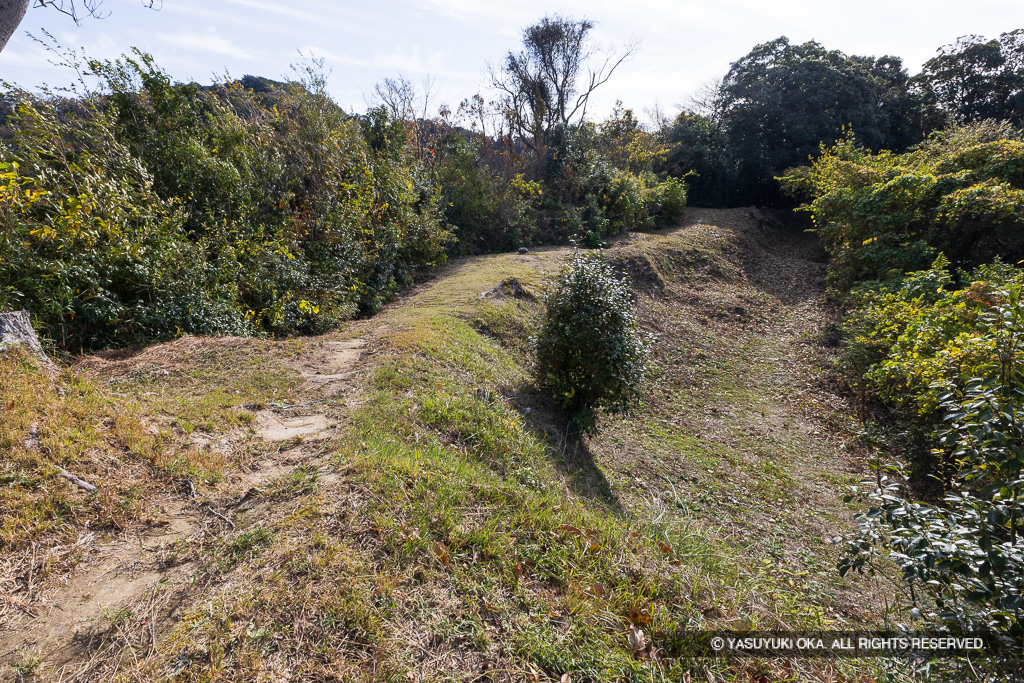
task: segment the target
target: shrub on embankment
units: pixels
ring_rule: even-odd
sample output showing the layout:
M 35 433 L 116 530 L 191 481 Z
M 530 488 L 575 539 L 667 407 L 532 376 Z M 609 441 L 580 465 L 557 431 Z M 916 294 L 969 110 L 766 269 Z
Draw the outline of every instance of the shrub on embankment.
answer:
M 906 154 L 867 153 L 850 138 L 825 151 L 810 167 L 792 171 L 781 181 L 791 189 L 808 195 L 817 230 L 832 257 L 829 279 L 833 294 L 846 305 L 843 369 L 865 408 L 872 400 L 880 409 L 864 428 L 875 457 L 876 476 L 855 487 L 869 510 L 858 517 L 860 530 L 849 537 L 841 571 L 866 570 L 881 558 L 901 569 L 906 603 L 927 626 L 946 633 L 988 632 L 1010 650 L 987 650 L 969 662 L 959 655 L 930 663 L 937 678 L 957 680 L 967 668 L 990 673 L 1016 671 L 1020 663 L 1006 652 L 1020 652 L 1022 607 L 1020 574 L 1024 561 L 1022 486 L 1024 415 L 1024 321 L 1020 297 L 1024 274 L 1019 266 L 1024 253 L 1024 149 L 1021 132 L 1008 125 L 989 122 L 947 129 Z M 906 485 L 910 483 L 937 482 L 928 487 Z

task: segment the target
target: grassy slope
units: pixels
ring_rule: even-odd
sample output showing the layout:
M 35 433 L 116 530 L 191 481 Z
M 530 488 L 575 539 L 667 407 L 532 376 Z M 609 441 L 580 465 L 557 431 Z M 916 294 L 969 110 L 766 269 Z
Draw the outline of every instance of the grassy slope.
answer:
M 142 560 L 154 573 L 154 586 L 96 617 L 88 646 L 41 649 L 22 644 L 12 660 L 24 673 L 57 677 L 58 667 L 126 680 L 404 680 L 558 680 L 680 680 L 686 675 L 718 679 L 802 680 L 860 676 L 861 664 L 802 661 L 731 662 L 692 658 L 679 642 L 681 629 L 725 627 L 749 620 L 756 627 L 820 627 L 881 622 L 883 616 L 870 587 L 837 579 L 830 537 L 848 527 L 850 513 L 837 501 L 842 485 L 857 478 L 856 468 L 841 449 L 846 409 L 817 378 L 827 355 L 812 339 L 823 318 L 819 262 L 800 256 L 808 241 L 772 231 L 742 211 L 691 211 L 687 227 L 662 235 L 635 235 L 615 245 L 610 254 L 638 283 L 643 321 L 660 336 L 646 402 L 630 419 L 607 419 L 602 434 L 579 446 L 566 442 L 556 410 L 532 388 L 527 340 L 541 310 L 536 301 L 478 296 L 510 276 L 537 294 L 562 261 L 563 249 L 461 260 L 376 317 L 319 340 L 200 344 L 192 351 L 165 344 L 157 356 L 107 368 L 82 367 L 94 384 L 68 373 L 64 383 L 85 383 L 101 405 L 83 407 L 89 421 L 108 407 L 128 413 L 124 434 L 151 434 L 136 466 L 158 482 L 193 481 L 199 497 L 143 492 L 117 523 L 129 531 L 174 509 L 199 520 L 202 506 L 225 512 L 234 529 L 211 517 Z M 302 387 L 290 369 L 326 340 L 364 338 L 369 348 L 347 392 L 330 399 Z M 315 409 L 341 422 L 329 441 L 264 445 L 247 427 L 259 407 L 315 401 Z M 89 519 L 32 511 L 16 498 L 4 498 L 13 518 L 36 519 L 38 542 L 66 548 Z M 92 504 L 42 465 L 27 461 L 17 475 L 46 481 L 47 495 Z M 236 473 L 270 461 L 286 464 L 279 475 L 256 484 Z M 0 434 L 27 458 L 42 459 L 17 445 L 28 416 Z M 32 590 L 13 569 L 16 589 L 7 594 L 32 609 Z M 86 470 L 103 487 L 127 472 Z M 195 433 L 230 444 L 220 450 L 196 447 Z M 23 361 L 4 358 L 4 373 L 28 377 Z M 59 587 L 37 593 L 36 613 Z M 15 543 L 4 548 L 5 558 L 25 558 Z M 22 625 L 7 611 L 16 639 Z M 28 487 L 4 475 L 18 493 Z

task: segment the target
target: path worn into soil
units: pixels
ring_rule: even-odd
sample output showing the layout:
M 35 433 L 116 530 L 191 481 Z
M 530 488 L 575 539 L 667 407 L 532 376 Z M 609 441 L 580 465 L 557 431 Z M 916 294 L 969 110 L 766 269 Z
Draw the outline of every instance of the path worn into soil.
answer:
M 196 557 L 185 549 L 207 547 L 213 539 L 254 524 L 257 516 L 249 514 L 251 493 L 301 468 L 317 470 L 323 466 L 318 442 L 331 438 L 339 420 L 315 410 L 323 402 L 344 406 L 346 396 L 354 391 L 353 375 L 358 371 L 367 342 L 361 339 L 311 338 L 291 367 L 303 381 L 299 390 L 304 402 L 297 405 L 274 405 L 255 412 L 250 431 L 234 430 L 224 434 L 193 433 L 186 438 L 192 448 L 231 451 L 254 441 L 274 446 L 247 471 L 230 472 L 223 487 L 198 493 L 194 482 L 183 480 L 178 490 L 168 492 L 153 503 L 160 511 L 160 524 L 126 532 L 113 540 L 102 540 L 93 532 L 83 532 L 72 552 L 80 557 L 74 570 L 30 593 L 29 602 L 19 601 L 23 609 L 9 612 L 0 623 L 0 659 L 6 660 L 15 652 L 38 654 L 46 663 L 45 675 L 58 680 L 89 680 L 92 662 L 100 661 L 113 641 L 107 637 L 121 614 L 149 615 L 152 645 L 193 583 Z M 115 384 L 138 373 L 167 374 L 175 363 L 187 362 L 189 355 L 246 340 L 185 338 L 136 352 L 114 351 L 80 359 L 75 368 L 100 383 Z M 0 681 L 17 679 L 16 672 L 7 667 L 0 671 Z

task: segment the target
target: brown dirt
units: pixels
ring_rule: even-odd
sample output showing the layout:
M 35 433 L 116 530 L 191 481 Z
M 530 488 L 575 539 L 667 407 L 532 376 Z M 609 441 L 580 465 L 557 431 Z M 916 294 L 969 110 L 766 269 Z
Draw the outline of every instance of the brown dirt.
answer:
M 312 349 L 304 353 L 296 367 L 305 381 L 302 389 L 319 392 L 328 397 L 333 397 L 351 387 L 351 379 L 355 368 L 367 346 L 366 340 L 360 339 L 353 340 L 327 341 L 313 342 Z
M 168 492 L 152 503 L 160 510 L 160 522 L 125 532 L 117 539 L 101 539 L 94 533 L 83 533 L 75 547 L 40 552 L 31 562 L 41 564 L 71 558 L 66 571 L 21 599 L 5 595 L 0 605 L 0 660 L 16 664 L 27 656 L 43 655 L 47 663 L 43 675 L 59 680 L 89 680 L 91 667 L 108 654 L 100 650 L 116 646 L 120 614 L 149 614 L 150 634 L 119 634 L 123 637 L 156 639 L 193 586 L 196 552 L 220 535 L 260 523 L 273 516 L 273 510 L 254 510 L 251 492 L 299 468 L 318 468 L 321 451 L 314 443 L 331 437 L 338 417 L 310 411 L 308 407 L 349 394 L 367 343 L 360 339 L 341 340 L 329 337 L 303 340 L 302 351 L 285 364 L 306 380 L 299 390 L 304 403 L 296 406 L 278 404 L 256 412 L 253 425 L 257 438 L 274 447 L 241 470 L 226 474 L 226 485 L 218 490 L 196 490 L 196 483 L 183 482 L 180 490 Z M 188 337 L 139 349 L 103 351 L 77 360 L 75 368 L 93 379 L 118 381 L 128 377 L 168 375 L 185 367 L 201 353 L 244 348 L 254 340 L 230 337 L 214 338 Z M 237 429 L 216 435 L 196 431 L 187 437 L 190 447 L 228 452 L 244 447 L 248 435 Z M 17 680 L 13 668 L 0 669 L 0 681 Z M 269 342 L 286 359 L 288 342 Z M 163 416 L 150 429 L 166 428 Z M 329 473 L 321 479 L 329 484 L 337 476 Z
M 330 426 L 327 417 L 321 414 L 313 414 L 289 417 L 280 415 L 274 411 L 264 410 L 256 414 L 257 435 L 265 441 L 270 442 L 279 442 L 294 439 L 319 439 L 328 438 Z

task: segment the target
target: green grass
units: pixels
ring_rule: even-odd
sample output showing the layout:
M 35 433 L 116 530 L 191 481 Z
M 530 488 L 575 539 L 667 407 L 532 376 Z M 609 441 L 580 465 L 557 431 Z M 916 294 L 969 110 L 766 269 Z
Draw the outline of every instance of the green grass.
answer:
M 83 528 L 113 531 L 124 529 L 159 514 L 147 503 L 153 492 L 181 473 L 168 435 L 152 433 L 145 428 L 144 416 L 137 406 L 115 400 L 94 383 L 69 370 L 51 378 L 37 364 L 34 358 L 16 349 L 0 353 L 0 448 L 5 453 L 0 465 L 0 508 L 4 512 L 0 526 L 0 551 L 17 552 L 45 537 L 52 542 L 72 542 Z M 204 475 L 225 466 L 215 454 L 194 454 L 189 465 Z M 90 494 L 62 478 L 62 468 L 99 488 Z
M 817 519 L 845 509 L 829 501 L 801 505 L 808 462 L 821 457 L 792 436 L 755 434 L 764 411 L 780 410 L 777 396 L 748 374 L 760 349 L 751 331 L 722 353 L 723 339 L 709 338 L 678 291 L 704 284 L 700 272 L 730 283 L 742 281 L 729 239 L 693 232 L 641 239 L 619 250 L 664 291 L 644 302 L 646 319 L 663 336 L 644 403 L 630 418 L 604 420 L 602 434 L 579 444 L 566 438 L 564 418 L 534 387 L 528 340 L 542 310 L 536 301 L 478 297 L 509 276 L 538 296 L 564 254 L 555 251 L 473 258 L 454 264 L 403 302 L 345 330 L 344 337 L 365 337 L 375 353 L 345 408 L 325 402 L 322 409 L 344 417 L 337 437 L 315 448 L 315 460 L 260 485 L 230 531 L 176 548 L 192 575 L 170 627 L 153 650 L 145 642 L 124 650 L 103 669 L 122 680 L 213 681 L 271 680 L 286 671 L 298 680 L 553 680 L 568 672 L 572 681 L 676 681 L 690 674 L 722 680 L 856 680 L 871 664 L 695 659 L 683 644 L 687 630 L 726 628 L 748 618 L 755 628 L 848 626 L 835 601 L 851 585 L 832 571 L 834 548 L 815 538 Z M 306 399 L 287 364 L 303 346 L 298 342 L 254 344 L 166 376 L 134 379 L 120 386 L 148 414 L 157 413 L 209 430 L 245 428 L 234 416 L 242 405 Z M 635 653 L 627 641 L 631 627 L 643 631 L 648 646 Z M 144 628 L 134 613 L 121 628 Z

